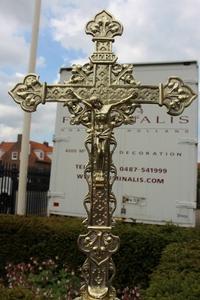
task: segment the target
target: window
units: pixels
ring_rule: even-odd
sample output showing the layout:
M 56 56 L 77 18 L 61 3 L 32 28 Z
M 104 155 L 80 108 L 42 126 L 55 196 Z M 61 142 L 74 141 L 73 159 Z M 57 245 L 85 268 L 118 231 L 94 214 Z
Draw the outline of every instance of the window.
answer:
M 42 161 L 44 158 L 44 153 L 45 152 L 41 151 L 39 153 L 39 157 Z
M 18 158 L 18 152 L 12 152 L 12 156 L 11 159 L 13 160 L 17 160 Z
M 38 149 L 34 151 L 38 159 L 43 160 L 44 160 L 44 152 L 41 150 Z

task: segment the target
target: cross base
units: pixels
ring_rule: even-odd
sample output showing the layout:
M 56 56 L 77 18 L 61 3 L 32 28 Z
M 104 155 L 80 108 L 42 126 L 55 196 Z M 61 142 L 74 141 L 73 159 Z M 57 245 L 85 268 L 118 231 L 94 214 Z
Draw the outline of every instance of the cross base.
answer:
M 103 300 L 118 300 L 120 299 L 116 297 L 116 293 L 114 287 L 113 289 L 113 294 L 111 291 L 111 293 L 107 295 L 102 298 L 95 296 L 97 297 L 94 297 L 90 296 L 87 292 L 81 293 L 83 294 L 79 297 L 74 298 L 74 300 L 98 300 L 96 299 Z

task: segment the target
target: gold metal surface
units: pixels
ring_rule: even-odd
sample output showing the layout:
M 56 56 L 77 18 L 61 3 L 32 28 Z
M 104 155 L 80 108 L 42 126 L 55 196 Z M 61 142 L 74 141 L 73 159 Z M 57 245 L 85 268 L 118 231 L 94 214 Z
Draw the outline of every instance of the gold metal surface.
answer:
M 116 168 L 112 160 L 112 156 L 117 144 L 113 132 L 114 128 L 124 124 L 130 124 L 134 122 L 133 115 L 136 108 L 143 104 L 156 104 L 160 106 L 166 106 L 170 115 L 179 115 L 195 99 L 196 95 L 189 86 L 185 85 L 181 79 L 174 77 L 169 78 L 168 83 L 157 86 L 142 85 L 133 78 L 133 64 L 118 64 L 116 55 L 112 51 L 112 45 L 115 36 L 122 34 L 123 26 L 117 21 L 107 11 L 102 11 L 95 16 L 94 20 L 87 23 L 86 28 L 86 33 L 92 35 L 96 47 L 90 58 L 90 62 L 82 66 L 78 65 L 73 65 L 71 79 L 63 84 L 49 85 L 45 83 L 40 83 L 38 75 L 29 74 L 9 92 L 15 101 L 26 111 L 31 112 L 35 111 L 38 104 L 49 102 L 63 102 L 71 114 L 71 124 L 81 124 L 85 126 L 88 134 L 85 143 L 89 158 L 84 175 L 88 185 L 88 193 L 83 201 L 87 214 L 87 218 L 84 222 L 88 229 L 88 233 L 79 236 L 78 243 L 81 250 L 86 254 L 87 258 L 82 268 L 85 282 L 81 289 L 81 299 L 114 299 L 116 295 L 111 283 L 115 272 L 112 256 L 117 250 L 119 245 L 119 238 L 111 233 L 113 222 L 112 217 L 116 207 L 116 199 L 111 190 L 117 174 Z

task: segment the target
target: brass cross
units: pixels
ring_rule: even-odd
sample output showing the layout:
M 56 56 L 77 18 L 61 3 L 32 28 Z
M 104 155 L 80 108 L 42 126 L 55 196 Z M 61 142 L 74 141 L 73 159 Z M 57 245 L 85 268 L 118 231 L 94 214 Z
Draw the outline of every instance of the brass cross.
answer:
M 81 299 L 113 299 L 117 296 L 111 283 L 115 272 L 115 267 L 111 255 L 118 250 L 119 238 L 111 233 L 113 221 L 112 217 L 116 207 L 116 199 L 112 191 L 112 186 L 116 178 L 117 172 L 112 160 L 112 156 L 117 144 L 113 132 L 114 128 L 124 124 L 134 123 L 133 114 L 136 108 L 143 104 L 156 104 L 160 106 L 166 106 L 169 114 L 175 116 L 181 114 L 185 108 L 191 104 L 196 95 L 189 86 L 185 85 L 183 81 L 176 77 L 170 77 L 167 83 L 157 86 L 143 85 L 136 81 L 133 75 L 133 64 L 116 64 L 117 58 L 112 51 L 112 45 L 115 36 L 122 34 L 123 26 L 110 14 L 104 10 L 95 16 L 94 20 L 87 23 L 86 28 L 86 33 L 92 35 L 95 46 L 95 50 L 90 58 L 90 62 L 82 66 L 78 65 L 73 65 L 71 79 L 63 84 L 50 85 L 45 83 L 40 83 L 38 75 L 29 74 L 24 78 L 23 83 L 18 83 L 9 93 L 17 103 L 21 105 L 22 109 L 28 112 L 34 112 L 38 104 L 49 102 L 63 102 L 71 114 L 71 124 L 84 125 L 87 129 L 88 134 L 85 144 L 89 157 L 89 161 L 86 167 L 84 175 L 87 182 L 89 191 L 84 200 L 84 204 L 88 217 L 84 222 L 88 230 L 87 234 L 79 236 L 78 242 L 80 249 L 88 256 L 82 268 L 85 282 L 81 289 Z

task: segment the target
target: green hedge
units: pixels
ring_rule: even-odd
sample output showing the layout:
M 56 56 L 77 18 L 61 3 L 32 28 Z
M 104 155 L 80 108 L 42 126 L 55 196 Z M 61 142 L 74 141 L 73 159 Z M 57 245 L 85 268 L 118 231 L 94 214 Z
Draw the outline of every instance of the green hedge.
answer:
M 200 245 L 199 241 L 192 241 L 185 243 L 175 243 L 168 246 L 164 251 L 159 265 L 153 273 L 151 277 L 150 286 L 145 292 L 144 300 L 200 300 Z
M 77 246 L 77 238 L 80 232 L 84 230 L 80 220 L 60 218 L 45 218 L 31 217 L 9 216 L 0 216 L 0 273 L 4 271 L 5 264 L 10 262 L 14 263 L 25 262 L 29 261 L 30 257 L 36 257 L 42 260 L 59 256 L 60 263 L 67 263 L 72 268 L 77 268 L 83 261 L 83 257 L 80 253 Z
M 4 287 L 0 285 L 0 299 L 5 300 L 16 300 L 20 299 L 27 300 L 34 300 L 35 298 L 32 294 L 30 290 L 22 288 L 17 288 L 9 289 Z M 37 300 L 43 300 L 43 299 L 38 297 Z
M 80 219 L 59 217 L 41 218 L 35 217 L 5 216 L 1 215 L 0 220 L 0 273 L 3 274 L 5 265 L 10 262 L 14 263 L 27 262 L 30 257 L 36 257 L 42 260 L 59 256 L 59 260 L 60 264 L 66 263 L 72 269 L 78 270 L 86 257 L 78 250 L 77 243 L 78 235 L 85 230 Z M 195 229 L 185 229 L 170 225 L 162 226 L 118 223 L 113 230 L 113 233 L 119 235 L 121 241 L 119 251 L 113 257 L 117 269 L 117 273 L 113 284 L 118 288 L 129 287 L 139 285 L 144 288 L 148 287 L 149 276 L 158 264 L 163 250 L 167 245 L 176 242 L 186 242 L 193 239 L 200 240 L 200 231 Z
M 183 228 L 171 225 L 160 226 L 152 225 L 145 225 L 139 224 L 135 225 L 127 224 L 119 224 L 113 231 L 120 236 L 121 242 L 120 248 L 116 255 L 114 255 L 114 259 L 117 269 L 117 273 L 114 283 L 116 287 L 129 286 L 139 286 L 143 288 L 147 288 L 149 281 L 149 276 L 153 271 L 155 267 L 159 264 L 163 249 L 169 244 L 176 242 L 180 242 L 189 241 L 193 239 L 200 240 L 200 231 L 196 229 L 191 229 Z

